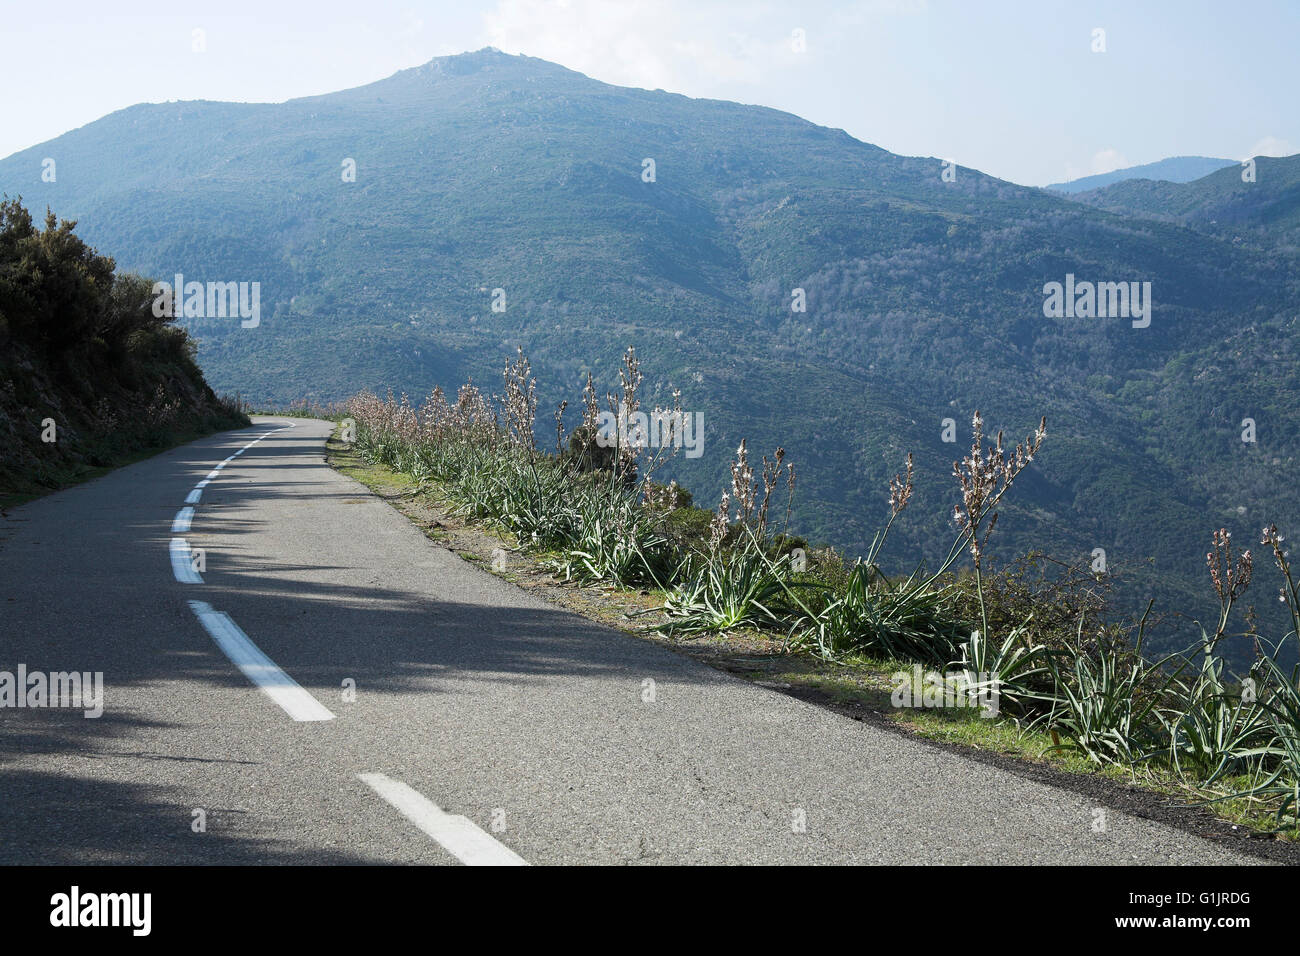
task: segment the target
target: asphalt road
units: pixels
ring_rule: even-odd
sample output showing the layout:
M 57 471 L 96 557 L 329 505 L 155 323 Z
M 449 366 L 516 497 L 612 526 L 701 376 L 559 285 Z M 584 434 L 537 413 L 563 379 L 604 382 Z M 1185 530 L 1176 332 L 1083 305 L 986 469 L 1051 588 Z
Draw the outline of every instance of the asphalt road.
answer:
M 12 510 L 0 523 L 0 672 L 103 672 L 103 716 L 63 707 L 0 707 L 0 863 L 600 863 L 1094 863 L 1135 864 L 1256 862 L 1175 828 L 1108 809 L 1101 819 L 1088 799 L 847 719 L 594 624 L 536 599 L 435 545 L 393 509 L 323 463 L 326 422 L 261 418 L 252 429 L 210 437 Z

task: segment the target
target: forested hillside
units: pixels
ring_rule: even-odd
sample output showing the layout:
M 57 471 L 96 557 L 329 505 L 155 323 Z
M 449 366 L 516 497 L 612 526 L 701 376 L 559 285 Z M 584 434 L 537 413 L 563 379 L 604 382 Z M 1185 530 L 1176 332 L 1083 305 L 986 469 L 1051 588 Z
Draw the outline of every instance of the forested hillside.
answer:
M 677 476 L 703 500 L 715 498 L 740 438 L 759 451 L 783 445 L 801 473 L 796 522 L 807 537 L 862 552 L 887 505 L 887 483 L 908 451 L 916 452 L 917 502 L 891 538 L 891 563 L 938 557 L 951 539 L 952 463 L 962 452 L 974 410 L 1018 438 L 1046 415 L 1053 441 L 998 528 L 1002 555 L 1040 548 L 1081 567 L 1101 548 L 1127 608 L 1154 592 L 1166 609 L 1211 610 L 1204 584 L 1206 534 L 1225 525 L 1247 541 L 1267 522 L 1300 526 L 1291 479 L 1300 445 L 1295 264 L 1261 234 L 1250 241 L 1174 215 L 1138 216 L 1116 204 L 1102 209 L 926 158 L 906 158 L 778 111 L 605 85 L 547 62 L 486 51 L 438 60 L 360 89 L 273 105 L 198 102 L 135 106 L 0 162 L 0 189 L 51 202 L 80 220 L 86 235 L 146 275 L 206 282 L 260 282 L 261 322 L 194 314 L 184 319 L 213 385 L 260 401 L 339 400 L 365 388 L 424 396 L 436 385 L 495 380 L 518 346 L 533 359 L 543 409 L 579 391 L 589 370 L 602 390 L 614 385 L 619 357 L 634 345 L 661 404 L 678 388 L 686 410 L 704 412 L 705 455 L 677 462 Z M 1069 276 L 1092 282 L 1151 283 L 1150 325 L 1119 317 L 1046 317 L 1043 286 Z M 1257 199 L 1285 219 L 1298 207 L 1271 172 L 1294 162 L 1261 160 Z M 1125 183 L 1111 189 L 1162 189 L 1161 183 Z
M 1183 183 L 1134 180 L 1083 192 L 1071 197 L 1090 206 L 1124 214 L 1178 223 L 1239 245 L 1246 245 L 1294 258 L 1300 254 L 1300 155 L 1282 158 L 1257 157 L 1248 164 L 1237 164 L 1192 182 Z

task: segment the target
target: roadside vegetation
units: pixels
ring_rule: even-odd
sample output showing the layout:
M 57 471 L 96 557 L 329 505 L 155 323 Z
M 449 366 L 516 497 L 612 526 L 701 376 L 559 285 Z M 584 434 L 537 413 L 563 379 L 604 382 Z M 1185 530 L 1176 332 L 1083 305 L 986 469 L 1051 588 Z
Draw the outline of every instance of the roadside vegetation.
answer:
M 35 226 L 28 211 L 16 200 L 0 200 L 0 504 L 11 504 L 79 481 L 103 471 L 210 432 L 249 424 L 237 400 L 215 396 L 195 362 L 195 342 L 169 318 L 154 316 L 152 282 L 138 275 L 116 273 L 114 260 L 97 253 L 74 234 L 75 223 L 47 215 L 43 229 Z
M 1029 554 L 1007 568 L 993 565 L 989 545 L 1004 500 L 1047 442 L 1045 420 L 1014 446 L 984 432 L 984 419 L 975 413 L 971 448 L 954 467 L 953 541 L 937 568 L 887 569 L 884 555 L 894 523 L 905 519 L 915 478 L 910 454 L 889 486 L 889 511 L 865 555 L 850 563 L 830 548 L 812 548 L 788 527 L 797 474 L 781 448 L 756 463 L 743 440 L 735 452 L 729 488 L 714 509 L 697 508 L 687 490 L 654 478 L 674 451 L 673 426 L 681 407 L 649 409 L 644 420 L 670 424 L 650 443 L 642 429 L 602 425 L 637 420 L 642 384 L 639 362 L 630 348 L 623 361 L 620 393 L 599 399 L 590 376 L 582 400 L 582 423 L 566 434 L 563 405 L 554 413 L 554 451 L 538 448 L 536 383 L 523 353 L 505 368 L 502 394 L 495 399 L 468 383 L 451 400 L 438 387 L 418 409 L 407 400 L 362 393 L 346 403 L 344 431 L 362 457 L 410 479 L 414 490 L 433 489 L 459 517 L 491 526 L 537 558 L 560 581 L 637 591 L 649 598 L 635 614 L 676 640 L 748 630 L 774 642 L 796 671 L 800 660 L 834 663 L 817 678 L 847 694 L 869 684 L 879 699 L 889 670 L 888 701 L 916 731 L 942 739 L 1050 759 L 1074 769 L 1133 778 L 1234 819 L 1294 837 L 1300 833 L 1300 672 L 1283 664 L 1300 633 L 1300 600 L 1283 537 L 1272 525 L 1260 535 L 1293 626 L 1270 640 L 1238 609 L 1255 573 L 1252 552 L 1235 549 L 1228 531 L 1214 531 L 1206 564 L 1218 614 L 1187 650 L 1151 660 L 1142 653 L 1151 607 L 1141 619 L 1125 623 L 1107 612 L 1106 577 Z M 1223 649 L 1246 642 L 1254 662 L 1244 674 L 1229 673 Z

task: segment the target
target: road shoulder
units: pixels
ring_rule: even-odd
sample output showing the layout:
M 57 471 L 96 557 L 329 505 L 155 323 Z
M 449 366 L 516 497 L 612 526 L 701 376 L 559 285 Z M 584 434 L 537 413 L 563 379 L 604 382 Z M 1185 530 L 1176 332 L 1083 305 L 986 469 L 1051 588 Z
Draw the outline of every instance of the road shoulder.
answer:
M 522 552 L 507 537 L 486 526 L 458 518 L 433 484 L 421 484 L 384 466 L 366 461 L 334 436 L 327 441 L 325 460 L 334 470 L 353 479 L 401 513 L 434 544 L 551 604 L 620 632 L 620 636 L 653 643 L 718 670 L 849 718 L 1026 779 L 1077 794 L 1110 809 L 1168 825 L 1239 853 L 1275 863 L 1300 865 L 1300 844 L 1219 817 L 1203 807 L 1188 806 L 1159 784 L 1119 775 L 1088 772 L 1063 760 L 1025 756 L 1023 744 L 1011 740 L 1015 729 L 1008 731 L 1005 749 L 994 749 L 998 738 L 985 736 L 977 746 L 964 742 L 959 728 L 943 726 L 922 712 L 919 719 L 899 715 L 890 704 L 890 683 L 878 672 L 848 668 L 785 651 L 781 641 L 753 631 L 678 640 L 653 628 L 656 595 L 610 587 L 577 587 L 560 581 L 544 566 L 544 557 Z

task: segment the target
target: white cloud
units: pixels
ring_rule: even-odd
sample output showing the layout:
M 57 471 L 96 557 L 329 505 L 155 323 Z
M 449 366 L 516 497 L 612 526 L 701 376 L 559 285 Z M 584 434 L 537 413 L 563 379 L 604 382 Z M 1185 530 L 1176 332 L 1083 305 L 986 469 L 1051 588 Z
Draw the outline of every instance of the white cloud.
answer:
M 543 58 L 615 84 L 703 95 L 715 84 L 757 84 L 768 71 L 794 59 L 789 34 L 798 24 L 778 29 L 770 20 L 766 5 L 758 4 L 736 11 L 689 0 L 625 0 L 616 4 L 594 0 L 503 0 L 483 18 L 489 43 L 505 52 Z
M 1267 136 L 1254 144 L 1245 158 L 1252 158 L 1257 156 L 1280 157 L 1290 156 L 1300 151 L 1293 144 L 1273 136 Z

